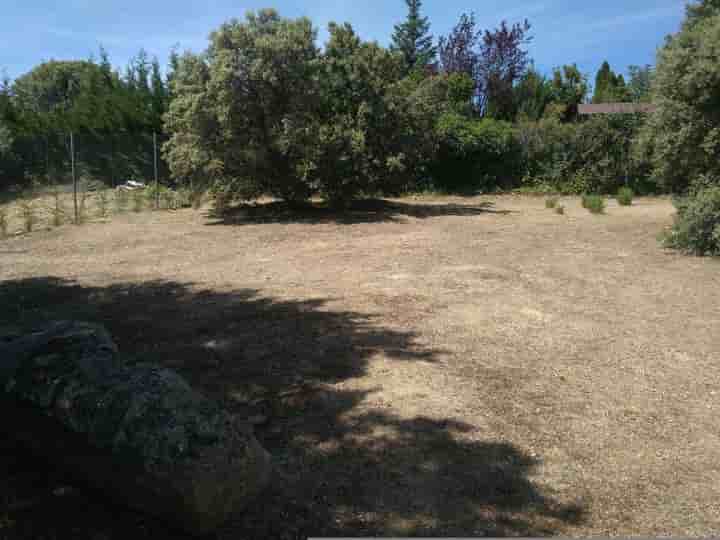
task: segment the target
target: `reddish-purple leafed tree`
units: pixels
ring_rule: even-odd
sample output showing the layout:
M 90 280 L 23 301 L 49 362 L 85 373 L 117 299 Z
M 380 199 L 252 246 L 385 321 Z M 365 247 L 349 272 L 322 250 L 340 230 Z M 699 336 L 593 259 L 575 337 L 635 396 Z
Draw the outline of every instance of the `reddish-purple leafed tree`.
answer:
M 505 20 L 493 31 L 481 31 L 477 29 L 475 17 L 473 13 L 461 15 L 459 22 L 448 36 L 441 37 L 439 43 L 440 68 L 447 73 L 460 72 L 468 74 L 475 82 L 475 104 L 479 114 L 508 119 L 512 118 L 515 106 L 513 92 L 513 87 L 526 72 L 530 61 L 529 55 L 525 47 L 532 39 L 529 35 L 531 25 L 527 20 L 510 26 Z

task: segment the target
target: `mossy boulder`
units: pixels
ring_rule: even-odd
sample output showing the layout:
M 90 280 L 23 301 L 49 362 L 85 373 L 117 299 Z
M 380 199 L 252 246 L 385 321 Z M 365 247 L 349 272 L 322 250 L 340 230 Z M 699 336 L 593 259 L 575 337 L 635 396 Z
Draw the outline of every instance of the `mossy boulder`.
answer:
M 63 467 L 81 482 L 127 505 L 170 521 L 192 533 L 202 534 L 211 531 L 244 508 L 269 483 L 270 458 L 254 437 L 250 427 L 195 391 L 176 373 L 156 365 L 142 364 L 129 365 L 123 362 L 110 336 L 100 325 L 77 322 L 60 322 L 24 336 L 0 340 L 0 399 L 10 421 L 3 424 L 9 436 L 14 437 L 34 452 Z

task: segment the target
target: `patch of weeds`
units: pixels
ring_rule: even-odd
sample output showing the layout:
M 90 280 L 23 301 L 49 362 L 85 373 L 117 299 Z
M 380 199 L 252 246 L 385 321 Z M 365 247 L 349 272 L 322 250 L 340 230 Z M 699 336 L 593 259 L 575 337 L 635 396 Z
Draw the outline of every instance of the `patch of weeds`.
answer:
M 194 210 L 198 210 L 202 207 L 204 200 L 204 193 L 199 191 L 191 193 L 191 198 L 190 202 Z
M 632 206 L 634 195 L 633 190 L 627 187 L 623 187 L 619 189 L 616 197 L 618 202 L 622 206 Z
M 109 199 L 107 190 L 103 189 L 97 192 L 97 210 L 99 218 L 105 218 L 108 216 L 109 206 Z
M 169 210 L 175 210 L 176 208 L 175 204 L 176 200 L 175 194 L 172 190 L 166 189 L 162 192 L 162 197 L 165 208 Z
M 27 233 L 31 233 L 37 221 L 37 216 L 34 201 L 28 197 L 23 197 L 19 203 L 19 211 L 23 226 L 23 230 Z
M 230 202 L 230 198 L 226 192 L 222 191 L 219 191 L 213 194 L 213 206 L 212 210 L 213 214 L 219 217 L 225 215 L 229 207 Z
M 548 197 L 550 198 L 546 199 L 545 204 L 546 208 L 551 209 L 553 209 L 557 207 L 559 203 L 559 198 L 557 197 Z
M 132 192 L 133 202 L 133 212 L 141 212 L 144 207 L 145 198 L 146 198 L 145 190 L 138 189 Z
M 174 193 L 175 199 L 175 203 L 177 208 L 188 208 L 192 206 L 192 193 L 189 189 L 185 188 L 180 188 Z
M 585 194 L 587 195 L 583 195 L 583 207 L 587 209 L 590 213 L 595 214 L 603 214 L 605 211 L 605 200 L 603 196 L 597 195 L 589 195 Z
M 55 188 L 52 192 L 53 201 L 50 210 L 51 218 L 51 222 L 54 227 L 58 227 L 63 224 L 67 216 L 64 202 L 62 198 L 62 194 L 59 189 Z
M 86 223 L 87 219 L 87 213 L 88 201 L 92 194 L 84 189 L 80 194 L 78 209 L 78 214 L 77 218 L 78 224 Z
M 127 209 L 128 203 L 128 192 L 123 189 L 117 189 L 115 192 L 115 208 L 118 213 L 123 212 Z
M 0 207 L 0 237 L 5 238 L 7 235 L 8 221 L 7 210 L 5 207 Z

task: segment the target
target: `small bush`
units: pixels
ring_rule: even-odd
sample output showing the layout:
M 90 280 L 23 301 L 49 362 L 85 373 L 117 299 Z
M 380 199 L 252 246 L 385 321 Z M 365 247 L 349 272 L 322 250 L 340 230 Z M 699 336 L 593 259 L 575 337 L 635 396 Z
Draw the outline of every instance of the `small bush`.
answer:
M 560 215 L 564 215 L 565 213 L 565 208 L 563 205 L 559 205 L 554 208 L 556 214 Z
M 596 214 L 600 214 L 604 213 L 605 209 L 605 200 L 602 196 L 598 195 L 583 195 L 583 207 L 590 211 L 591 213 Z
M 34 201 L 30 198 L 22 198 L 19 204 L 20 214 L 23 224 L 23 228 L 26 233 L 31 233 L 37 221 L 37 216 Z
M 6 237 L 7 235 L 8 222 L 7 211 L 4 207 L 0 207 L 0 237 Z
M 629 187 L 623 187 L 619 189 L 616 197 L 618 202 L 622 206 L 631 206 L 633 202 L 634 192 Z
M 551 197 L 547 199 L 546 198 L 545 204 L 546 208 L 551 209 L 553 209 L 557 207 L 559 202 L 559 198 L 557 197 Z
M 678 211 L 672 228 L 662 239 L 664 244 L 668 247 L 678 249 L 684 252 L 699 255 L 720 255 L 720 185 L 701 189 L 688 197 L 674 201 Z

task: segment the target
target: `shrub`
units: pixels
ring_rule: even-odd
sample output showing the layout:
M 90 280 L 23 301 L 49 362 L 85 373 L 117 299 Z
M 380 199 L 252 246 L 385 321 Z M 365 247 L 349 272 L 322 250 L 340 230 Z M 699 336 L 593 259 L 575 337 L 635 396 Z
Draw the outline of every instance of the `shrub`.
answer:
M 565 208 L 563 205 L 559 205 L 554 208 L 556 214 L 563 215 L 565 214 Z
M 583 203 L 583 207 L 590 211 L 591 213 L 596 214 L 600 214 L 604 213 L 605 209 L 605 199 L 600 195 L 591 195 L 585 194 L 582 201 Z
M 636 185 L 645 183 L 649 172 L 649 164 L 644 155 L 640 153 L 633 157 L 630 149 L 643 120 L 640 115 L 610 115 L 606 117 L 594 117 L 580 123 L 564 123 L 553 117 L 546 117 L 537 122 L 521 121 L 517 126 L 516 135 L 521 151 L 524 173 L 523 183 L 531 185 L 550 185 L 555 192 L 578 194 L 585 192 L 614 193 L 624 182 L 626 177 Z
M 672 228 L 663 238 L 663 242 L 666 246 L 697 255 L 720 255 L 720 185 L 701 189 L 688 197 L 676 200 L 677 214 Z
M 520 148 L 517 143 L 512 125 L 508 123 L 491 119 L 475 120 L 456 113 L 448 113 L 440 118 L 436 132 L 439 142 L 438 157 L 430 168 L 435 183 L 438 187 L 447 191 L 470 191 L 480 189 L 484 191 L 513 187 L 521 175 L 520 164 Z
M 546 208 L 551 209 L 553 209 L 557 207 L 559 202 L 559 198 L 557 197 L 551 197 L 547 199 L 546 198 L 545 204 Z
M 633 202 L 634 194 L 633 190 L 627 187 L 623 187 L 619 189 L 616 197 L 618 202 L 622 206 L 631 206 Z

